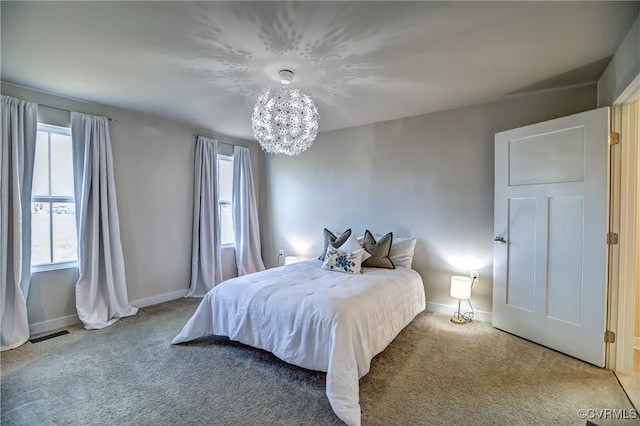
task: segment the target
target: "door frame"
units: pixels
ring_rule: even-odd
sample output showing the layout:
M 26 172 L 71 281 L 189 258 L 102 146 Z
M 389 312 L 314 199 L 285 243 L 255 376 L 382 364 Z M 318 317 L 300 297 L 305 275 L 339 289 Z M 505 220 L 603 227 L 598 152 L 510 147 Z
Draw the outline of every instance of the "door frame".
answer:
M 612 180 L 612 197 L 610 201 L 610 230 L 620 234 L 619 244 L 610 248 L 610 282 L 608 310 L 608 329 L 616 331 L 616 343 L 608 346 L 606 367 L 619 372 L 630 373 L 633 365 L 633 353 L 636 294 L 637 261 L 640 247 L 637 237 L 640 225 L 638 221 L 640 210 L 640 201 L 638 180 L 640 176 L 640 142 L 638 112 L 638 107 L 625 108 L 624 105 L 636 102 L 640 99 L 640 73 L 615 101 L 612 106 L 611 123 L 612 131 L 620 134 L 620 144 L 612 147 L 611 151 L 613 171 L 610 176 Z

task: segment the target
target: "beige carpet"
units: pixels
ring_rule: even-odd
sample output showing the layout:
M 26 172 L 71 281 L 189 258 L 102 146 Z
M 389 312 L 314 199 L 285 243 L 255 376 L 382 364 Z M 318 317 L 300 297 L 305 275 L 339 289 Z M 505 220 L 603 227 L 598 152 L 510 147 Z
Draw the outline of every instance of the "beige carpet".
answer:
M 169 344 L 195 309 L 197 300 L 183 299 L 140 310 L 135 317 L 126 318 L 104 330 L 86 331 L 77 326 L 67 328 L 71 334 L 1 353 L 1 424 L 12 425 L 331 425 L 342 424 L 333 413 L 324 394 L 324 374 L 305 370 L 286 364 L 266 352 L 218 339 L 177 346 Z M 450 323 L 447 316 L 425 313 L 414 320 L 385 351 L 373 360 L 371 372 L 360 381 L 360 391 L 363 425 L 585 425 L 587 421 L 577 416 L 580 409 L 611 409 L 632 417 L 633 408 L 612 372 L 595 367 L 492 328 L 488 323 L 475 322 L 462 326 Z M 616 420 L 592 419 L 598 425 L 640 424 L 637 419 Z

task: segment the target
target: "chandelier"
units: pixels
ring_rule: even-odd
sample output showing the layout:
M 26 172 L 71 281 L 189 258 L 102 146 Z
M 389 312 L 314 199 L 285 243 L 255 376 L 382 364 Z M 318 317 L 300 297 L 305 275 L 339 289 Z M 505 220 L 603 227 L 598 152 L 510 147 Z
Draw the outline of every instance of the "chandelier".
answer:
M 278 73 L 283 86 L 272 94 L 271 90 L 267 90 L 258 97 L 252 115 L 252 128 L 255 136 L 264 151 L 271 154 L 299 155 L 311 146 L 318 133 L 318 124 L 319 114 L 311 98 L 298 89 L 290 89 L 286 87 L 293 79 L 293 72 L 288 70 L 282 70 Z

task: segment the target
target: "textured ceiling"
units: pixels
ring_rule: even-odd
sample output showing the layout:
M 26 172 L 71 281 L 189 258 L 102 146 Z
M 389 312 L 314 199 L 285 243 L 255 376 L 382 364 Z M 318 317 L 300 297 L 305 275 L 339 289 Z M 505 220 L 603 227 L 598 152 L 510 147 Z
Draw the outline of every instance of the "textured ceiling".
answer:
M 293 85 L 313 96 L 322 117 L 319 130 L 323 131 L 466 106 L 531 91 L 544 90 L 593 82 L 598 78 L 638 14 L 638 2 L 300 2 L 1 2 L 1 80 L 77 98 L 176 118 L 199 128 L 253 140 L 249 118 L 256 98 L 265 87 L 278 85 L 277 71 L 286 67 L 296 72 Z

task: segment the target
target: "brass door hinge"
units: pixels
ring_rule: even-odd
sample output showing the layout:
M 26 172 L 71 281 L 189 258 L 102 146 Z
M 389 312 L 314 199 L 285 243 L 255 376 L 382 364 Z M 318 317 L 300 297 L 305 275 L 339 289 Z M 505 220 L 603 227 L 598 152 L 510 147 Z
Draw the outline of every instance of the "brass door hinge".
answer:
M 615 343 L 615 332 L 609 331 L 605 331 L 604 336 L 604 342 L 607 343 Z
M 607 233 L 607 237 L 606 241 L 608 245 L 614 245 L 618 244 L 618 234 L 616 233 Z
M 608 136 L 608 144 L 609 146 L 616 145 L 620 143 L 620 135 L 619 133 L 611 132 Z

